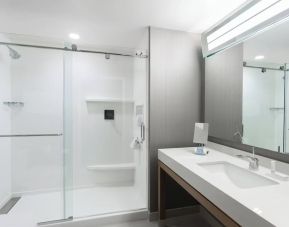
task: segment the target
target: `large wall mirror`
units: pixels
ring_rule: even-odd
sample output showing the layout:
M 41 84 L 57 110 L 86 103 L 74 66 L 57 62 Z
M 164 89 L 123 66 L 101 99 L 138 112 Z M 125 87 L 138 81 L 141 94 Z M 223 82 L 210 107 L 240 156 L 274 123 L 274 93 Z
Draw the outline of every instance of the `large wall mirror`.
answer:
M 289 21 L 285 21 L 241 43 L 216 54 L 206 58 L 205 67 L 205 122 L 210 123 L 210 128 L 209 137 L 226 141 L 230 141 L 234 144 L 244 144 L 256 147 L 267 151 L 284 154 L 289 154 L 289 73 L 289 32 Z

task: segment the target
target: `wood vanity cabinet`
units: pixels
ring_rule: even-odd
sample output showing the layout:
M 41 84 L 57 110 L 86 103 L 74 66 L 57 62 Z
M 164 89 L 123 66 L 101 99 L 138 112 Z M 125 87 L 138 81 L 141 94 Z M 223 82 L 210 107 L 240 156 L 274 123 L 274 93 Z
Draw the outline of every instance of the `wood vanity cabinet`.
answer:
M 237 223 L 225 213 L 215 205 L 211 202 L 198 191 L 178 175 L 171 169 L 162 162 L 158 160 L 158 198 L 159 216 L 160 220 L 162 220 L 166 218 L 165 204 L 166 198 L 166 193 L 165 186 L 166 174 L 170 177 L 175 181 L 191 195 L 195 199 L 205 208 L 221 223 L 225 226 L 228 227 L 239 227 L 241 226 Z

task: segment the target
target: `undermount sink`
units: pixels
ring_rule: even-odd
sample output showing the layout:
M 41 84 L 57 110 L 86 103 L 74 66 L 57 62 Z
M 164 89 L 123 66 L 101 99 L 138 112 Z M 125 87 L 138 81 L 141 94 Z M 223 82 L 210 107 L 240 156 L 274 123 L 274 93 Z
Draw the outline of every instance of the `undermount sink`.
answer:
M 220 162 L 212 162 L 198 163 L 198 165 L 204 168 L 210 172 L 221 180 L 226 180 L 226 181 L 230 180 L 234 185 L 240 188 L 252 188 L 264 186 L 274 185 L 278 184 L 278 183 L 272 180 L 257 174 L 253 172 L 235 165 L 228 162 L 222 161 L 218 161 Z

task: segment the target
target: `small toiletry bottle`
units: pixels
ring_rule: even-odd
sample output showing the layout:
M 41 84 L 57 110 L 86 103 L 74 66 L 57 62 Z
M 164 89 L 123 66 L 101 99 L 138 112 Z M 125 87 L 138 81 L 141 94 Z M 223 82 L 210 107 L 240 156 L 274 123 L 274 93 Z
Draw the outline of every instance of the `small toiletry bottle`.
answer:
M 275 160 L 271 160 L 271 173 L 274 174 L 275 174 L 276 170 L 276 161 Z

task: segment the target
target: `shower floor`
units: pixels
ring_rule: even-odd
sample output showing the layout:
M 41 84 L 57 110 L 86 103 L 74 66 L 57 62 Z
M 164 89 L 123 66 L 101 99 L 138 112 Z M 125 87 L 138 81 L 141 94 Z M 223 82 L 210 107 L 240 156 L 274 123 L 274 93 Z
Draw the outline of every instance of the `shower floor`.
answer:
M 82 217 L 117 212 L 141 209 L 146 208 L 146 200 L 140 196 L 139 192 L 135 187 L 129 186 L 131 187 L 99 187 L 73 190 L 73 217 Z M 36 227 L 38 222 L 42 222 L 60 219 L 63 217 L 63 196 L 61 192 L 53 192 L 47 193 L 25 195 L 23 196 L 8 214 L 4 215 L 0 215 L 0 226 L 11 227 Z

